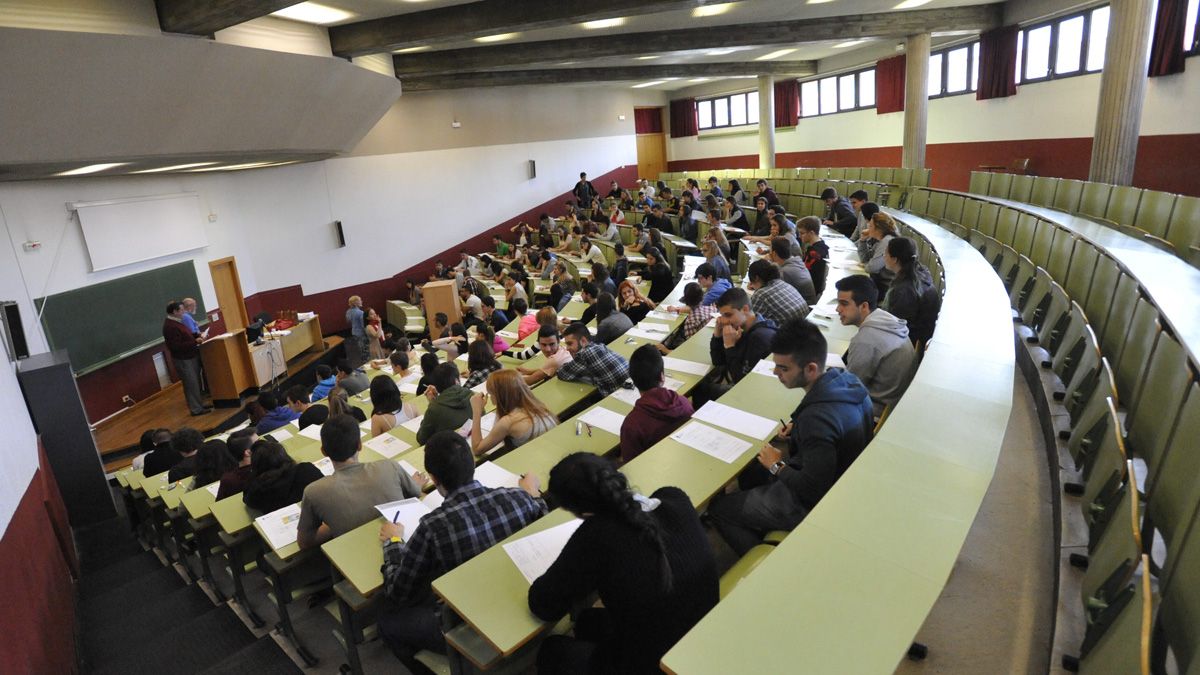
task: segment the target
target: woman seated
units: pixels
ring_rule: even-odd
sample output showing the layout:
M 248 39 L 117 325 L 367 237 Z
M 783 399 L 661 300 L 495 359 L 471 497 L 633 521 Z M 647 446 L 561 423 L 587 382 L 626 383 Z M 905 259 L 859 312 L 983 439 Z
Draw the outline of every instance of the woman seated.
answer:
M 431 374 L 439 362 L 438 358 L 436 354 L 427 352 L 420 357 L 420 366 L 422 373 L 417 385 L 417 390 L 418 394 L 423 394 L 431 383 Z
M 718 599 L 718 576 L 715 558 L 703 527 L 688 495 L 676 487 L 662 487 L 648 497 L 635 493 L 610 459 L 582 451 L 569 455 L 550 471 L 548 492 L 555 502 L 583 520 L 548 571 L 532 583 L 528 596 L 531 613 L 544 621 L 557 622 L 573 607 L 597 594 L 603 608 L 590 607 L 578 615 L 572 636 L 552 635 L 541 645 L 537 660 L 538 673 L 655 673 L 662 656 L 714 606 Z
M 469 389 L 485 382 L 488 376 L 493 372 L 504 368 L 497 360 L 491 345 L 484 341 L 476 340 L 469 345 L 468 352 L 468 369 L 463 386 Z
M 247 507 L 264 513 L 268 513 L 299 502 L 307 486 L 323 477 L 322 471 L 311 463 L 295 463 L 280 443 L 269 437 L 260 439 L 251 446 L 251 468 L 253 476 L 243 492 L 243 500 Z
M 895 316 L 906 321 L 909 329 L 909 336 L 914 345 L 923 342 L 927 343 L 932 336 L 941 305 L 941 295 L 933 284 L 932 275 L 926 266 L 919 262 L 916 246 L 912 240 L 906 237 L 896 237 L 891 239 L 886 247 L 884 259 L 886 268 L 894 274 L 891 286 L 879 306 Z
M 501 354 L 510 348 L 509 343 L 499 336 L 490 325 L 481 324 L 476 327 L 476 340 L 485 342 L 491 345 L 493 350 L 497 354 Z
M 727 259 L 721 252 L 716 242 L 711 239 L 706 239 L 703 243 L 702 252 L 706 260 L 714 267 L 717 277 L 731 280 L 731 271 Z
M 893 272 L 886 267 L 884 257 L 889 243 L 897 234 L 896 224 L 890 215 L 881 212 L 875 214 L 868 223 L 863 235 L 857 244 L 860 258 L 869 274 L 876 283 L 881 295 L 886 296 L 886 292 L 895 276 Z
M 466 350 L 468 338 L 465 326 L 461 323 L 455 323 L 450 326 L 450 333 L 449 337 L 436 339 L 429 343 L 429 347 L 435 350 L 440 349 L 447 353 L 447 360 L 453 360 Z
M 609 213 L 609 222 L 620 225 L 627 223 L 623 212 L 619 205 L 614 203 Z
M 371 438 L 378 436 L 390 430 L 403 423 L 419 416 L 418 411 L 412 403 L 403 401 L 403 396 L 394 380 L 389 375 L 378 375 L 370 383 L 370 397 L 372 405 L 371 422 Z
M 651 285 L 648 295 L 649 299 L 657 303 L 662 301 L 671 293 L 674 283 L 673 274 L 665 261 L 660 249 L 653 247 L 644 252 L 647 262 L 643 275 L 644 279 L 650 281 Z
M 202 487 L 218 481 L 226 472 L 236 467 L 237 463 L 232 456 L 225 440 L 214 439 L 205 442 L 197 452 L 195 460 L 195 470 L 193 477 L 192 489 Z
M 655 303 L 641 293 L 638 286 L 627 280 L 620 283 L 618 293 L 621 312 L 625 314 L 633 324 L 639 323 L 656 307 Z
M 329 410 L 329 417 L 343 414 L 352 416 L 361 423 L 367 421 L 366 413 L 361 409 L 350 404 L 348 392 L 340 386 L 336 386 L 330 392 L 326 400 Z
M 730 259 L 731 246 L 727 237 L 719 220 L 719 213 L 715 210 L 709 212 L 709 219 L 710 227 L 705 236 L 705 241 L 713 241 L 717 246 L 721 253 L 727 260 Z
M 472 450 L 478 457 L 501 443 L 511 449 L 524 444 L 557 426 L 557 418 L 535 396 L 520 374 L 515 369 L 492 372 L 486 380 L 487 395 L 475 394 L 472 398 L 473 421 L 471 435 Z M 495 421 L 485 435 L 481 423 L 488 396 L 496 404 Z

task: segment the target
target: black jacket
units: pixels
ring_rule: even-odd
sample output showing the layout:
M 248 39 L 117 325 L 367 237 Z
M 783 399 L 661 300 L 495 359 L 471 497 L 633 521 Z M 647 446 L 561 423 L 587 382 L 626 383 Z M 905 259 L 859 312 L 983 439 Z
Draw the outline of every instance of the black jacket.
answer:
M 268 513 L 300 501 L 307 485 L 323 477 L 322 472 L 315 465 L 306 462 L 294 464 L 268 472 L 254 478 L 248 483 L 243 492 L 243 500 L 246 506 L 264 513 Z

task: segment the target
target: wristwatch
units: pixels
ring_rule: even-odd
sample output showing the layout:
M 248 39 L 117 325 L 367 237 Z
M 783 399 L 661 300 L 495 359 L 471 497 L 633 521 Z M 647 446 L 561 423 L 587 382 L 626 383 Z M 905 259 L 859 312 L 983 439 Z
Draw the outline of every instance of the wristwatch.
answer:
M 402 541 L 401 537 L 397 536 L 393 536 L 389 539 L 389 543 L 401 543 Z
M 771 475 L 777 475 L 786 464 L 783 460 L 780 460 L 775 463 L 768 469 Z

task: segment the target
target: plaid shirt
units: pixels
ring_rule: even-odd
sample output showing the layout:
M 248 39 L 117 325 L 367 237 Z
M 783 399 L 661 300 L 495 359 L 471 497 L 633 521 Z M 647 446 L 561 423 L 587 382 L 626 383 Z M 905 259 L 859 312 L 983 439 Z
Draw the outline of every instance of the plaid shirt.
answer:
M 808 304 L 796 289 L 781 279 L 776 279 L 755 291 L 751 297 L 751 308 L 755 313 L 771 319 L 780 325 L 792 318 L 805 317 L 810 311 Z
M 682 328 L 682 338 L 681 342 L 690 338 L 698 332 L 703 327 L 718 313 L 717 308 L 713 305 L 698 305 L 690 310 L 684 321 Z
M 597 342 L 591 342 L 575 354 L 572 361 L 561 366 L 558 371 L 559 379 L 574 382 L 580 381 L 589 383 L 597 387 L 602 397 L 607 396 L 624 386 L 629 377 L 629 364 L 625 358 Z
M 546 503 L 517 488 L 490 489 L 473 480 L 448 495 L 442 505 L 421 519 L 420 524 L 405 542 L 390 542 L 385 545 L 383 571 L 385 596 L 401 604 L 416 604 L 430 597 L 432 581 L 486 550 L 547 513 Z

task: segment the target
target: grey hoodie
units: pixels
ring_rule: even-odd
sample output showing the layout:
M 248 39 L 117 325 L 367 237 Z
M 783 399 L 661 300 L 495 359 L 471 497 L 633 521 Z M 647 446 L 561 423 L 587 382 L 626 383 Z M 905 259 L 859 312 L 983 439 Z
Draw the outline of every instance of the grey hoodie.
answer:
M 815 305 L 818 299 L 811 274 L 804 262 L 802 255 L 793 255 L 778 266 L 781 278 L 787 283 L 795 288 L 810 306 Z
M 856 375 L 866 386 L 872 399 L 875 415 L 879 416 L 885 406 L 893 404 L 900 398 L 907 386 L 916 365 L 916 354 L 909 337 L 909 331 L 905 322 L 884 310 L 876 308 L 862 323 L 857 334 L 851 341 L 846 356 L 847 369 Z

